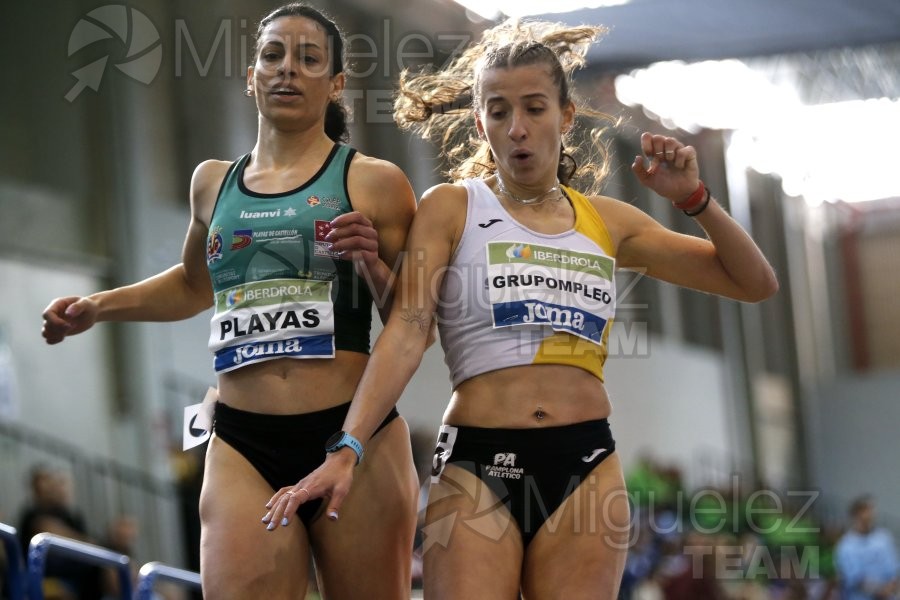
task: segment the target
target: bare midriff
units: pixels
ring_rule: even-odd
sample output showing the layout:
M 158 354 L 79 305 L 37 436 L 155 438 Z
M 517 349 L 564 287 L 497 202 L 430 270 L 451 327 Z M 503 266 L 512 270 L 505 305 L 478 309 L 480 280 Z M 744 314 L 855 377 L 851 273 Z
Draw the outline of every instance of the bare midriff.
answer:
M 564 365 L 530 365 L 503 369 L 482 374 L 465 381 L 455 390 L 444 416 L 444 423 L 455 425 L 495 428 L 524 428 L 566 425 L 586 421 L 607 418 L 611 412 L 611 404 L 603 383 L 595 376 L 580 368 Z
M 358 352 L 337 351 L 334 359 L 298 359 L 282 358 L 255 364 L 219 375 L 219 400 L 236 409 L 268 414 L 296 414 L 318 411 L 349 402 L 352 398 L 367 363 L 368 356 Z

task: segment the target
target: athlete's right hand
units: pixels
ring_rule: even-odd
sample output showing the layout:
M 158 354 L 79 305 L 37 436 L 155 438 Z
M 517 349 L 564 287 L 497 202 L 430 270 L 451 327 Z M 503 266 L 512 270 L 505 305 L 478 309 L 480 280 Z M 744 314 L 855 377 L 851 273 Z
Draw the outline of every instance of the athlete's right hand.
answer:
M 274 494 L 266 505 L 267 512 L 262 519 L 268 530 L 272 530 L 280 526 L 287 526 L 300 505 L 317 498 L 323 499 L 325 517 L 332 521 L 338 521 L 341 506 L 352 484 L 354 469 L 356 465 L 356 455 L 351 449 L 342 449 L 336 452 L 328 454 L 322 465 L 293 486 L 283 487 Z
M 78 334 L 88 329 L 94 325 L 97 319 L 98 307 L 95 301 L 87 297 L 70 296 L 53 300 L 42 313 L 43 319 L 42 335 L 48 344 L 56 344 L 64 340 L 66 336 Z

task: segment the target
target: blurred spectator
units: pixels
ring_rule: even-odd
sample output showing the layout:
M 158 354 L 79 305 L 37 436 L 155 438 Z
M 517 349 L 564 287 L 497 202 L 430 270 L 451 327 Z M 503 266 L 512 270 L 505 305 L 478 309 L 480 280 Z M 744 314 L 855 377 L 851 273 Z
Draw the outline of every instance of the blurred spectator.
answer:
M 133 556 L 135 547 L 139 532 L 137 520 L 133 516 L 127 515 L 122 515 L 112 520 L 108 529 L 107 536 L 103 544 L 105 547 L 121 554 Z
M 110 522 L 106 538 L 101 545 L 117 553 L 129 556 L 132 560 L 131 565 L 131 578 L 133 586 L 137 582 L 138 565 L 134 555 L 135 546 L 139 532 L 137 520 L 133 517 L 128 515 L 121 515 Z M 101 584 L 103 597 L 108 599 L 121 598 L 121 586 L 119 570 L 111 568 L 105 568 L 102 573 L 102 580 Z
M 660 561 L 660 543 L 651 524 L 637 519 L 634 520 L 632 538 L 634 542 L 627 554 L 626 563 L 620 588 L 620 598 L 629 598 L 648 597 L 652 595 L 650 591 L 645 589 L 638 595 L 638 591 L 645 582 L 649 582 Z
M 661 586 L 665 600 L 723 600 L 727 597 L 717 577 L 717 542 L 714 536 L 693 532 L 689 532 L 685 537 L 683 552 L 680 556 L 671 554 L 667 567 L 665 562 L 658 575 L 661 579 Z
M 740 549 L 740 561 L 737 567 L 737 572 L 731 571 L 730 576 L 720 581 L 728 597 L 735 600 L 769 600 L 768 588 L 771 574 L 764 561 L 769 556 L 767 548 L 762 544 L 759 536 L 752 532 L 745 532 L 739 536 L 732 539 L 729 543 Z
M 630 600 L 665 600 L 665 596 L 663 590 L 660 580 L 659 571 L 659 567 L 657 564 L 646 578 L 640 581 L 635 587 L 630 596 Z
M 0 598 L 5 599 L 9 597 L 9 592 L 7 579 L 6 575 L 8 571 L 8 558 L 6 555 L 6 548 L 0 543 Z
M 750 488 L 735 478 L 728 487 L 701 487 L 688 494 L 681 488 L 676 470 L 668 471 L 644 454 L 627 478 L 633 509 L 633 530 L 618 600 L 717 600 L 825 600 L 900 599 L 900 567 L 890 534 L 874 527 L 874 512 L 870 498 L 853 503 L 854 527 L 842 540 L 843 529 L 838 524 L 821 521 L 809 500 L 809 494 L 797 493 L 784 495 L 763 485 Z M 879 560 L 857 559 L 857 569 L 880 562 L 882 571 L 893 575 L 870 588 L 870 595 L 838 594 L 839 540 L 846 546 L 852 538 L 857 546 L 875 546 Z
M 43 532 L 51 533 L 75 539 L 81 539 L 85 537 L 84 519 L 71 506 L 72 499 L 69 479 L 62 473 L 42 465 L 37 465 L 31 469 L 30 478 L 31 498 L 20 516 L 19 531 L 23 547 L 23 553 L 27 554 L 28 543 L 35 534 Z
M 677 469 L 659 466 L 649 454 L 643 453 L 626 476 L 626 486 L 633 505 L 637 507 L 653 506 L 660 512 L 670 509 L 676 504 L 678 494 L 681 489 L 681 475 Z
M 843 600 L 873 600 L 896 599 L 900 590 L 900 564 L 892 536 L 886 529 L 875 527 L 875 508 L 873 500 L 868 496 L 863 496 L 851 502 L 850 509 L 851 527 L 838 542 L 835 552 L 835 559 Z
M 823 528 L 820 540 L 820 561 L 819 580 L 810 582 L 810 597 L 819 600 L 840 600 L 838 590 L 838 579 L 835 554 L 837 544 L 843 533 L 841 528 L 833 524 L 826 524 Z
M 49 533 L 81 541 L 89 541 L 83 517 L 73 507 L 71 480 L 66 474 L 43 465 L 37 465 L 32 468 L 30 475 L 31 498 L 21 513 L 18 530 L 22 546 L 23 556 L 27 557 L 29 545 L 33 536 L 39 533 Z M 70 560 L 62 559 L 51 551 L 48 555 L 45 568 L 44 595 L 46 600 L 95 600 L 100 597 L 98 569 L 92 566 L 83 565 Z

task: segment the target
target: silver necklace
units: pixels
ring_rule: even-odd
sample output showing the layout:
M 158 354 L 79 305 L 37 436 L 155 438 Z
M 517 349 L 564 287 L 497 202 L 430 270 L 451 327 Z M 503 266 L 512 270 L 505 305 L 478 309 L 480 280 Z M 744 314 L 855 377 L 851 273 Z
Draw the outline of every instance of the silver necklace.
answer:
M 499 191 L 512 200 L 523 205 L 535 205 L 540 204 L 546 201 L 551 193 L 556 193 L 555 199 L 561 198 L 559 180 L 555 179 L 555 184 L 550 188 L 544 192 L 532 198 L 523 199 L 516 196 L 509 192 L 504 183 L 498 171 L 496 174 Z

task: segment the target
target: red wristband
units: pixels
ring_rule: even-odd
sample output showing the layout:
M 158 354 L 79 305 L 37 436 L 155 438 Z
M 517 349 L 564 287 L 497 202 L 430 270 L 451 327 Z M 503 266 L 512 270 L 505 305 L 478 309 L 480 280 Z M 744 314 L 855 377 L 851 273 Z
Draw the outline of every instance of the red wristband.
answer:
M 702 180 L 700 180 L 698 187 L 687 199 L 682 202 L 673 202 L 673 206 L 678 209 L 684 211 L 690 211 L 697 207 L 705 198 L 706 189 Z

